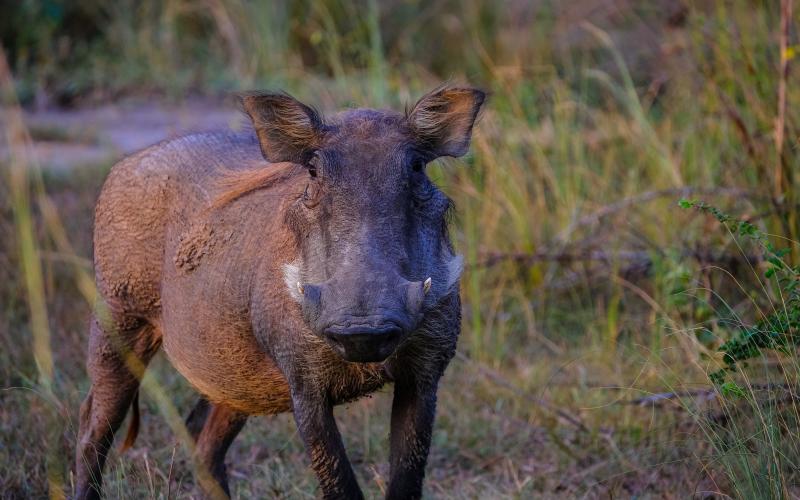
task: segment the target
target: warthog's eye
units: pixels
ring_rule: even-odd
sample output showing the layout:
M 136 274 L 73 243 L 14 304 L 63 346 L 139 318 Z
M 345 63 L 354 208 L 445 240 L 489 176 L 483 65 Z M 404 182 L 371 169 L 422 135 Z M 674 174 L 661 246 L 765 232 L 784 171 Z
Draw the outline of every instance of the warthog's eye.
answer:
M 303 193 L 302 200 L 303 204 L 308 208 L 314 208 L 319 204 L 321 196 L 322 160 L 320 151 L 316 151 L 312 157 L 308 162 L 306 166 L 311 178 L 310 182 L 307 184 Z
M 411 166 L 413 171 L 416 172 L 421 172 L 425 169 L 426 164 L 425 160 L 421 158 L 415 158 L 412 162 Z
M 321 163 L 320 154 L 318 150 L 308 162 L 307 166 L 309 174 L 312 178 L 317 178 L 321 170 Z

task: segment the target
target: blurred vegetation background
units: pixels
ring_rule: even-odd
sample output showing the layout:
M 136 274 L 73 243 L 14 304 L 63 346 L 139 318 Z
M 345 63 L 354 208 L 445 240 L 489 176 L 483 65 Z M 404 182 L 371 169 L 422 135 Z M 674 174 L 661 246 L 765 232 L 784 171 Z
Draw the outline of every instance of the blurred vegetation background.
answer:
M 797 13 L 790 0 L 696 0 L 452 1 L 302 0 L 298 1 L 190 0 L 0 0 L 0 38 L 7 66 L 0 64 L 4 135 L 0 147 L 5 182 L 0 184 L 0 385 L 0 498 L 24 498 L 71 491 L 70 469 L 78 404 L 87 387 L 82 363 L 92 296 L 91 231 L 93 202 L 112 163 L 148 136 L 235 122 L 224 112 L 230 91 L 279 87 L 326 111 L 348 106 L 403 107 L 442 81 L 468 82 L 488 89 L 492 95 L 465 161 L 436 163 L 429 172 L 457 204 L 453 235 L 468 264 L 462 282 L 464 325 L 459 354 L 444 381 L 426 491 L 431 497 L 716 496 L 779 498 L 800 496 L 797 383 L 795 292 L 798 258 L 798 138 Z M 194 490 L 190 467 L 161 415 L 188 411 L 194 394 L 163 359 L 155 362 L 140 441 L 133 451 L 110 461 L 106 476 L 111 497 L 189 497 Z M 229 456 L 234 496 L 313 497 L 315 484 L 289 416 L 251 421 Z M 379 497 L 387 477 L 388 392 L 339 410 L 344 435 L 366 493 Z M 726 343 L 754 333 L 753 327 L 789 340 L 748 350 L 749 363 L 735 365 L 725 382 L 708 379 L 726 364 Z M 700 199 L 759 229 L 757 240 L 702 213 L 678 207 L 681 198 Z M 786 269 L 781 282 L 769 269 Z M 769 319 L 784 311 L 779 327 Z M 765 252 L 764 241 L 781 252 Z

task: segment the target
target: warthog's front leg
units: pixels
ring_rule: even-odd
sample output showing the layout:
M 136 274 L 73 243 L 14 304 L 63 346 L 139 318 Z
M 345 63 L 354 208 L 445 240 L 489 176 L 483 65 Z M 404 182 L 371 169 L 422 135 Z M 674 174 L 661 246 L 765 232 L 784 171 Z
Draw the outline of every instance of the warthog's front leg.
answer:
M 350 463 L 346 455 L 345 449 L 333 415 L 333 406 L 323 395 L 293 394 L 293 407 L 294 417 L 310 458 L 313 469 L 317 475 L 324 499 L 359 499 L 363 497 Z
M 390 481 L 386 499 L 412 499 L 421 498 L 425 467 L 430 447 L 436 404 L 436 385 L 424 389 L 409 380 L 397 380 L 395 385 L 391 419 L 390 458 Z

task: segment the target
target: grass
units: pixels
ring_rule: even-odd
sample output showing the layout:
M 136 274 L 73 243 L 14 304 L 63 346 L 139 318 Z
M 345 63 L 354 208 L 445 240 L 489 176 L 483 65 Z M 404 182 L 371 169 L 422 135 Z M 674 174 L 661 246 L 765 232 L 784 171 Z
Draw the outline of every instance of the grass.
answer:
M 325 110 L 353 104 L 400 107 L 445 78 L 483 83 L 493 94 L 465 161 L 432 165 L 431 174 L 457 204 L 454 237 L 468 264 L 462 282 L 465 324 L 458 355 L 444 379 L 425 492 L 434 498 L 627 496 L 654 497 L 718 496 L 778 498 L 800 495 L 796 399 L 798 365 L 795 355 L 769 354 L 730 374 L 740 391 L 714 393 L 707 375 L 722 366 L 717 348 L 738 330 L 784 302 L 774 288 L 760 286 L 765 263 L 741 258 L 755 253 L 747 241 L 739 244 L 708 218 L 677 208 L 679 198 L 702 198 L 750 221 L 798 260 L 796 142 L 800 106 L 796 75 L 780 76 L 794 38 L 781 39 L 781 11 L 777 2 L 695 3 L 668 16 L 669 7 L 644 2 L 609 15 L 586 2 L 526 4 L 512 1 L 501 11 L 491 1 L 435 2 L 423 8 L 406 2 L 307 1 L 282 4 L 274 10 L 235 0 L 196 3 L 149 0 L 111 11 L 87 1 L 53 10 L 57 2 L 20 3 L 27 34 L 0 27 L 14 75 L 13 85 L 5 72 L 2 96 L 16 95 L 28 106 L 45 97 L 60 103 L 98 102 L 133 93 L 173 100 L 198 92 L 214 95 L 235 88 L 282 87 Z M 91 221 L 94 201 L 110 164 L 59 172 L 40 171 L 27 152 L 24 123 L 5 139 L 18 153 L 5 163 L 0 189 L 0 387 L 0 498 L 28 498 L 72 489 L 71 467 L 78 405 L 87 388 L 83 364 L 91 296 Z M 149 370 L 141 435 L 133 451 L 111 459 L 104 475 L 110 498 L 188 497 L 195 491 L 191 468 L 167 416 L 187 412 L 196 396 L 160 355 Z M 234 497 L 313 497 L 317 487 L 289 415 L 251 420 L 229 454 Z M 388 391 L 336 410 L 345 440 L 364 491 L 378 498 L 387 482 Z M 29 131 L 37 140 L 87 140 L 79 132 L 40 128 Z M 16 107 L 8 106 L 2 121 L 7 124 Z M 782 82 L 786 89 L 784 106 L 778 105 Z M 75 32 L 76 18 L 89 27 Z

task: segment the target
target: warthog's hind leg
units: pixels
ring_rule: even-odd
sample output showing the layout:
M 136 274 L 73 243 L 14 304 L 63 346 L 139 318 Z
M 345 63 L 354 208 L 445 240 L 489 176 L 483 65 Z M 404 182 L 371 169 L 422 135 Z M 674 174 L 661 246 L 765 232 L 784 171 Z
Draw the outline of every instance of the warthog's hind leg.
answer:
M 203 429 L 211 409 L 212 405 L 208 400 L 201 396 L 187 417 L 185 423 L 186 428 L 191 436 L 196 442 L 200 433 Z
M 110 325 L 106 333 L 97 320 L 93 318 L 90 329 L 87 369 L 91 384 L 88 395 L 81 406 L 76 458 L 76 499 L 100 498 L 102 470 L 115 433 L 120 426 L 138 390 L 141 377 L 146 366 L 160 346 L 160 336 L 149 323 L 133 322 L 136 326 L 127 330 Z

